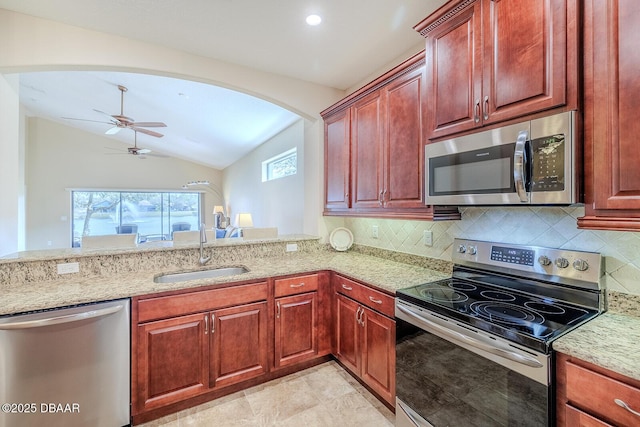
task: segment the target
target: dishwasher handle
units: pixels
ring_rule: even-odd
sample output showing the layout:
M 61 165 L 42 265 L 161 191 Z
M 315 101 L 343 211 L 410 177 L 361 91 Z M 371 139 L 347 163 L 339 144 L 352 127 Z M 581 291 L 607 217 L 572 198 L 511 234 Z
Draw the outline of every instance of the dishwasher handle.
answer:
M 81 312 L 67 315 L 55 316 L 42 319 L 20 321 L 4 323 L 0 323 L 0 330 L 9 330 L 28 329 L 49 326 L 58 324 L 75 322 L 87 319 L 102 317 L 115 313 L 123 309 L 124 305 L 120 304 L 115 306 Z

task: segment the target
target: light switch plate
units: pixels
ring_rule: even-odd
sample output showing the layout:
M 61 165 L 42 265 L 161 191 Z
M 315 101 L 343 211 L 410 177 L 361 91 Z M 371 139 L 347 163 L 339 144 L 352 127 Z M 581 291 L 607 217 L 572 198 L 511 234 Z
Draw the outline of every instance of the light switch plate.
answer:
M 57 273 L 59 274 L 63 274 L 78 273 L 79 271 L 79 264 L 78 262 L 75 262 L 71 263 L 65 263 L 57 264 Z
M 379 239 L 379 230 L 378 225 L 373 225 L 372 228 L 372 237 L 377 239 L 378 237 Z
M 427 246 L 432 246 L 433 244 L 433 232 L 429 230 L 424 230 L 423 239 L 424 245 Z
M 295 243 L 287 243 L 286 246 L 286 251 L 288 252 L 297 251 L 298 249 L 298 245 Z

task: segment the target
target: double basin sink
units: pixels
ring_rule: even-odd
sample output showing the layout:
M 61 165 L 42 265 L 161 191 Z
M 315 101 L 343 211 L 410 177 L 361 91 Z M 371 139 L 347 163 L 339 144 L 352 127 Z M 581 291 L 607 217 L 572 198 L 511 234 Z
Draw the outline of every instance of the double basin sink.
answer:
M 162 274 L 154 278 L 154 283 L 172 283 L 192 280 L 223 277 L 243 274 L 249 272 L 248 268 L 240 266 L 242 267 L 228 267 L 214 268 L 206 270 L 201 270 L 185 272 L 171 273 Z

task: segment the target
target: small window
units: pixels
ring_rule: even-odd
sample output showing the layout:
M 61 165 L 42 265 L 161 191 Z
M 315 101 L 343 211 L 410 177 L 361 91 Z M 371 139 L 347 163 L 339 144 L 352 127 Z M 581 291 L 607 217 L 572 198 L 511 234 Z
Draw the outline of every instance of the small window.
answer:
M 273 180 L 296 174 L 297 172 L 297 148 L 294 148 L 287 151 L 262 162 L 262 182 Z

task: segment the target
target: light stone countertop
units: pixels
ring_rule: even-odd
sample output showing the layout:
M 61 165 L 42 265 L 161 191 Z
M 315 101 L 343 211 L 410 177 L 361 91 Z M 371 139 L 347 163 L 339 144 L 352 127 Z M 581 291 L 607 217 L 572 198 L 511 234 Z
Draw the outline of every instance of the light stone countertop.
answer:
M 236 259 L 230 262 L 209 263 L 204 269 L 232 266 L 246 266 L 250 271 L 244 274 L 219 278 L 194 280 L 175 283 L 154 283 L 153 278 L 161 273 L 190 271 L 186 269 L 177 269 L 154 272 L 142 272 L 120 273 L 113 275 L 95 276 L 27 283 L 4 284 L 0 288 L 0 315 L 25 312 L 85 303 L 129 297 L 183 289 L 196 289 L 204 285 L 221 284 L 323 270 L 331 270 L 374 286 L 392 295 L 398 289 L 448 277 L 449 274 L 427 268 L 353 252 L 334 252 L 327 251 L 316 253 L 301 253 L 289 254 L 279 257 Z
M 610 292 L 608 296 L 609 302 L 609 311 L 604 313 L 553 342 L 553 349 L 558 351 L 640 381 L 640 296 L 634 295 Z

